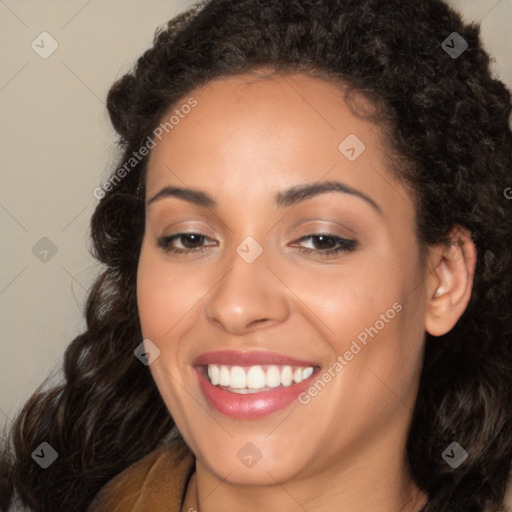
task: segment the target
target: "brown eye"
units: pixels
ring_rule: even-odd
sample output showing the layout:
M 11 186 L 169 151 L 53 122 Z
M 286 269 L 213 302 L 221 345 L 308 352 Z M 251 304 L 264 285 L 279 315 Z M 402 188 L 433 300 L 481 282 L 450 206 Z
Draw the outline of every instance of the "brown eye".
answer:
M 158 246 L 168 252 L 182 253 L 191 252 L 196 252 L 204 249 L 208 246 L 203 245 L 205 241 L 210 240 L 209 238 L 204 235 L 197 233 L 176 233 L 178 234 L 160 238 L 158 241 Z M 181 245 L 181 247 L 176 247 L 176 244 Z
M 299 252 L 310 253 L 315 253 L 324 256 L 335 254 L 341 252 L 349 252 L 354 251 L 357 247 L 357 242 L 355 241 L 329 234 L 313 234 L 300 238 L 294 245 L 298 243 L 310 240 L 313 247 L 303 247 L 299 248 Z

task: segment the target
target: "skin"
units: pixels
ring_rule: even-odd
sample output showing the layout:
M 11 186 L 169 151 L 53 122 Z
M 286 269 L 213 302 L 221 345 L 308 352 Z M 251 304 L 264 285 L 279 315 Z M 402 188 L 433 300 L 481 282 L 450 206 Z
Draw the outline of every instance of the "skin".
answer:
M 165 186 L 191 187 L 209 193 L 218 204 L 215 208 L 200 207 L 177 197 L 164 197 L 147 204 L 146 225 L 138 271 L 138 303 L 143 335 L 158 346 L 162 354 L 149 366 L 159 391 L 185 440 L 196 457 L 196 472 L 189 483 L 182 510 L 218 511 L 325 512 L 335 510 L 388 512 L 420 510 L 427 497 L 413 484 L 405 465 L 405 443 L 416 398 L 426 331 L 437 336 L 451 330 L 470 299 L 476 252 L 468 232 L 460 228 L 453 231 L 454 246 L 430 246 L 426 264 L 422 265 L 414 227 L 414 206 L 406 190 L 389 169 L 386 141 L 378 127 L 351 114 L 337 87 L 321 80 L 297 74 L 260 80 L 247 76 L 218 79 L 190 93 L 199 104 L 153 148 L 148 164 L 146 196 L 149 201 Z M 212 408 L 201 393 L 192 361 L 200 354 L 217 349 L 267 350 L 318 363 L 321 376 L 366 328 L 372 326 L 397 302 L 403 307 L 306 406 L 296 401 L 284 410 L 254 421 L 226 417 Z M 290 186 L 335 179 L 365 194 L 377 204 L 380 211 L 358 196 L 339 192 L 326 192 L 291 206 L 275 206 L 274 195 Z M 299 239 L 321 232 L 357 241 L 356 250 L 321 257 L 326 246 L 313 239 Z M 171 246 L 181 248 L 205 247 L 205 251 L 173 255 L 157 245 L 161 237 L 189 231 L 207 236 L 202 242 L 177 239 Z M 355 161 L 349 161 L 337 148 L 349 134 L 356 134 L 367 148 Z M 261 255 L 250 265 L 236 253 L 237 246 L 249 235 L 264 249 Z M 261 459 L 250 469 L 240 462 L 236 453 L 249 441 L 261 451 Z

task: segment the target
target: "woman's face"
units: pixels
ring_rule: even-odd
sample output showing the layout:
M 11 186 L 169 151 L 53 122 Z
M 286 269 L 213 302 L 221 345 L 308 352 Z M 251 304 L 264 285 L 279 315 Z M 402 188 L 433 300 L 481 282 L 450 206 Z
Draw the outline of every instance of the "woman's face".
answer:
M 148 165 L 146 224 L 138 272 L 138 303 L 144 338 L 157 346 L 161 354 L 149 365 L 156 384 L 179 429 L 204 469 L 233 483 L 272 483 L 325 473 L 327 468 L 391 466 L 403 463 L 404 446 L 417 392 L 425 326 L 425 275 L 415 234 L 413 205 L 404 187 L 396 181 L 387 163 L 387 146 L 378 127 L 351 114 L 334 85 L 301 75 L 256 80 L 241 75 L 212 82 L 190 94 L 198 103 L 192 108 L 179 109 L 189 98 L 174 107 L 180 118 L 153 148 Z

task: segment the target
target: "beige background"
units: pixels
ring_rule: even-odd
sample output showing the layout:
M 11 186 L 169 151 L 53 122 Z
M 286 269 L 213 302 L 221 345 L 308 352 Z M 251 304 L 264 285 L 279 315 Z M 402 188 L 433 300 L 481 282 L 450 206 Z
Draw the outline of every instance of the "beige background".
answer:
M 184 0 L 153 1 L 73 0 L 57 2 L 49 1 L 0 0 L 0 37 L 3 53 L 0 66 L 0 141 L 1 146 L 0 221 L 3 248 L 0 269 L 0 304 L 2 332 L 0 366 L 0 426 L 8 424 L 18 408 L 50 371 L 60 366 L 65 347 L 84 327 L 82 312 L 86 290 L 98 270 L 88 251 L 88 222 L 96 203 L 92 192 L 103 180 L 115 158 L 113 132 L 108 121 L 104 101 L 108 88 L 151 43 L 154 30 L 192 2 Z M 512 0 L 453 0 L 466 19 L 481 21 L 484 42 L 495 59 L 494 70 L 512 89 Z M 42 59 L 31 47 L 31 43 L 44 30 L 58 42 L 58 48 L 48 59 Z M 44 264 L 32 252 L 32 247 L 43 237 L 48 237 L 57 248 L 57 253 Z

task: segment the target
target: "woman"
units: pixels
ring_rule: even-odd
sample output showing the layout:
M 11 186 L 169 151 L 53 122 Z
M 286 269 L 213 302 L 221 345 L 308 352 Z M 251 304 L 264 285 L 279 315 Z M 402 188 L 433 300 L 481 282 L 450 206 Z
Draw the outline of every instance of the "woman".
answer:
M 107 105 L 124 153 L 110 179 L 94 192 L 100 200 L 91 223 L 97 258 L 107 266 L 89 294 L 86 332 L 74 340 L 65 354 L 65 381 L 57 388 L 39 391 L 23 408 L 11 432 L 15 452 L 9 464 L 9 484 L 33 510 L 115 511 L 391 511 L 416 512 L 501 510 L 512 463 L 511 204 L 504 192 L 512 177 L 512 136 L 508 123 L 511 96 L 502 83 L 492 78 L 475 26 L 467 25 L 440 0 L 291 0 L 211 0 L 171 20 L 131 72 L 112 85 Z M 44 470 L 34 462 L 50 453 L 45 441 L 59 456 Z

